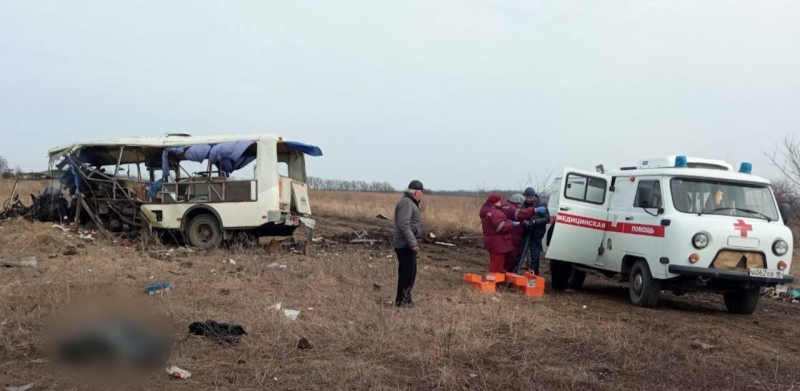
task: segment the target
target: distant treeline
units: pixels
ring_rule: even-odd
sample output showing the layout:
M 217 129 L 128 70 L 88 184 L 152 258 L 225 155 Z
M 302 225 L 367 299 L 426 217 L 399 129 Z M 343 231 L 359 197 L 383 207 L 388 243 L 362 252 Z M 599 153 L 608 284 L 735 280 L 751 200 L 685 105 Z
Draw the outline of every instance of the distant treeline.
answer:
M 307 183 L 310 189 L 318 190 L 335 191 L 369 192 L 384 193 L 391 193 L 400 192 L 406 189 L 397 189 L 387 182 L 378 182 L 352 181 L 332 179 L 326 179 L 315 177 L 309 177 Z M 487 197 L 491 194 L 502 194 L 505 198 L 516 193 L 522 193 L 522 190 L 426 190 L 425 194 L 434 194 L 448 196 L 473 197 Z

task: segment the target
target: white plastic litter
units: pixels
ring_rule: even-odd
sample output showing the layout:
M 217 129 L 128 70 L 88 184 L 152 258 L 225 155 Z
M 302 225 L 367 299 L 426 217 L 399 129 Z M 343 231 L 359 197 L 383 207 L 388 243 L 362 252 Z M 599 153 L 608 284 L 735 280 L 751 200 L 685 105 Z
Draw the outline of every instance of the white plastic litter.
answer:
M 187 379 L 191 377 L 191 373 L 180 368 L 176 366 L 172 366 L 166 369 L 166 370 L 168 374 L 172 377 L 182 379 Z
M 284 316 L 285 316 L 291 320 L 293 321 L 297 319 L 300 313 L 301 312 L 297 310 L 285 309 L 283 311 Z

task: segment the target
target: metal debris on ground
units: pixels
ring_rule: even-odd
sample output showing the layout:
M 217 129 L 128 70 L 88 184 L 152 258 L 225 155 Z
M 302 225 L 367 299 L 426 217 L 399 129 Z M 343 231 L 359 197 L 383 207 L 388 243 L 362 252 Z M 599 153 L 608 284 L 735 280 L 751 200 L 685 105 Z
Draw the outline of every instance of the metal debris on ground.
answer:
M 25 385 L 19 386 L 10 386 L 5 388 L 5 390 L 10 391 L 26 391 L 30 390 L 34 387 L 34 383 L 30 383 Z
M 378 219 L 385 220 L 393 220 L 393 219 L 389 217 L 384 215 L 385 214 L 379 214 L 375 217 Z
M 715 346 L 705 343 L 702 342 L 698 340 L 693 340 L 691 344 L 691 347 L 697 349 L 705 350 L 707 351 L 716 348 Z
M 293 321 L 297 319 L 301 312 L 302 311 L 297 310 L 285 309 L 283 311 L 284 316 L 289 319 Z
M 379 243 L 382 241 L 375 239 L 373 239 L 369 238 L 369 235 L 367 231 L 362 226 L 361 231 L 356 231 L 355 234 L 356 235 L 352 240 L 351 238 L 350 243 L 355 243 L 353 244 L 361 243 L 370 244 L 375 243 Z
M 380 287 L 382 286 L 374 283 L 373 284 L 373 290 L 376 291 L 380 291 L 382 287 Z
M 187 379 L 191 377 L 191 373 L 176 366 L 172 366 L 168 368 L 167 367 L 166 371 L 171 377 L 181 379 Z
M 8 267 L 24 267 L 35 268 L 39 265 L 36 257 L 24 257 L 17 260 L 4 260 L 0 261 L 0 265 Z
M 460 267 L 455 266 L 451 268 L 453 270 L 451 271 L 455 271 L 457 272 L 462 270 L 462 268 Z
M 287 268 L 287 265 L 283 264 L 279 264 L 278 262 L 274 262 L 272 263 L 267 265 L 267 268 L 279 268 L 283 269 Z
M 434 244 L 445 246 L 452 247 L 456 247 L 456 245 L 451 243 L 443 242 L 438 242 L 438 241 Z

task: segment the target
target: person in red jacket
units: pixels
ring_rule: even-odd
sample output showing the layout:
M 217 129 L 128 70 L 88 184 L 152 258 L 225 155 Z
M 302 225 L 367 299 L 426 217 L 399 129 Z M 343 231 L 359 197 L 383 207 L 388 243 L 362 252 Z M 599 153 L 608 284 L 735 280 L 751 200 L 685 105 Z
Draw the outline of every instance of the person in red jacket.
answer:
M 523 243 L 523 235 L 525 228 L 525 223 L 531 220 L 536 214 L 535 208 L 521 208 L 525 200 L 523 194 L 514 194 L 506 201 L 501 204 L 501 208 L 508 220 L 524 223 L 513 228 L 509 232 L 513 249 L 511 255 L 505 260 L 504 269 L 507 271 L 513 271 L 517 263 L 517 256 L 521 251 Z
M 494 194 L 487 198 L 486 202 L 480 211 L 480 216 L 482 224 L 484 246 L 490 255 L 489 272 L 496 273 L 503 272 L 507 257 L 515 255 L 513 251 L 512 240 L 509 232 L 520 225 L 519 222 L 515 222 L 508 219 L 501 208 L 501 204 L 502 196 Z

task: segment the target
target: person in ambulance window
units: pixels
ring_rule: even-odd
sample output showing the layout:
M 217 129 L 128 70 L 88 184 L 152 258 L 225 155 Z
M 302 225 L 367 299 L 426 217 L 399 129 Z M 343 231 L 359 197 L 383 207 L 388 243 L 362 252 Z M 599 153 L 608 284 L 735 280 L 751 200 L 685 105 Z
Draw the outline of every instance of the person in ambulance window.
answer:
M 708 213 L 728 215 L 734 215 L 735 209 L 735 204 L 731 201 L 730 201 L 721 185 L 716 185 L 711 187 L 711 192 L 707 200 L 706 205 L 705 212 Z

